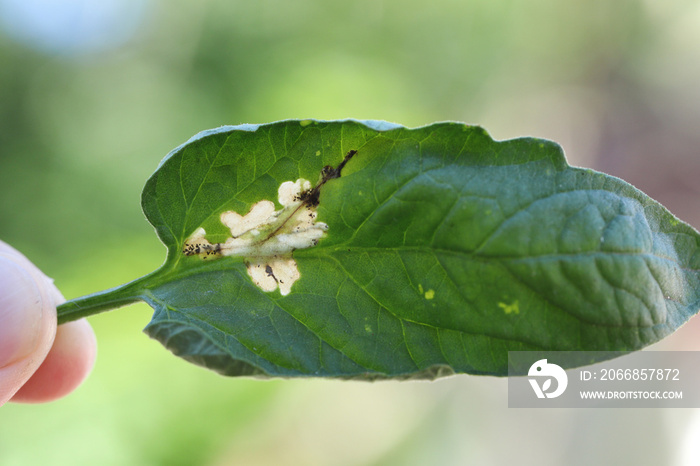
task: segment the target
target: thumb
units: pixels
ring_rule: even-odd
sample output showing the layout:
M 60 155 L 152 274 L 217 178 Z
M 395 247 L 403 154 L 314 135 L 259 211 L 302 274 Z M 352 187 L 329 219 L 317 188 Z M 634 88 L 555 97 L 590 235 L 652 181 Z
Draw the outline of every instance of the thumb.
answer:
M 49 279 L 23 256 L 0 241 L 0 406 L 10 399 L 25 383 L 38 368 L 51 348 L 56 332 L 56 312 L 53 297 L 55 289 Z

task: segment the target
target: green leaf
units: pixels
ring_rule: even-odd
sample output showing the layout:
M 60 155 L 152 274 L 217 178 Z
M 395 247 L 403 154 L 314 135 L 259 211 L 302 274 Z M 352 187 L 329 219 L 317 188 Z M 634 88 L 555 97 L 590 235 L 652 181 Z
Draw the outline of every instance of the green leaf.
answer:
M 444 122 L 413 130 L 382 122 L 306 120 L 221 128 L 201 133 L 169 154 L 145 185 L 142 201 L 144 212 L 169 252 L 161 269 L 126 286 L 65 304 L 60 311 L 63 321 L 142 298 L 156 310 L 145 331 L 180 357 L 228 375 L 429 378 L 456 373 L 506 375 L 508 350 L 628 351 L 640 349 L 672 333 L 698 309 L 699 234 L 656 202 L 622 180 L 590 170 L 570 167 L 556 143 L 530 138 L 494 142 L 482 128 Z M 298 200 L 285 207 L 277 200 L 281 184 L 302 178 L 317 188 L 318 207 Z M 251 213 L 247 226 L 234 214 L 226 227 L 220 214 L 231 211 L 244 216 L 262 200 L 274 202 L 275 215 Z M 325 166 L 338 167 L 345 161 L 339 178 L 321 178 Z M 300 212 L 313 219 L 301 227 Z

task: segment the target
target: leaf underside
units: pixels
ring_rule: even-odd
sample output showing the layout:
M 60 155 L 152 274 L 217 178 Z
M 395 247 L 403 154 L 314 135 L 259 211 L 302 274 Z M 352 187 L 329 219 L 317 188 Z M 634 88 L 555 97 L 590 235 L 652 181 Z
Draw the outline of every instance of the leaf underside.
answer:
M 455 123 L 440 123 L 414 130 L 382 122 L 286 121 L 258 126 L 224 127 L 199 134 L 169 154 L 145 185 L 142 202 L 144 212 L 169 250 L 165 264 L 141 282 L 140 296 L 156 310 L 145 332 L 184 359 L 230 376 L 315 376 L 349 378 L 433 378 L 454 373 L 507 375 L 507 351 L 537 350 L 598 351 L 634 351 L 661 339 L 683 324 L 698 309 L 699 234 L 650 198 L 622 180 L 591 170 L 569 167 L 558 144 L 531 138 L 494 142 L 482 128 Z M 316 182 L 324 166 L 337 166 L 351 149 L 357 151 L 338 177 L 321 188 L 317 218 L 329 228 L 317 246 L 293 252 L 300 276 L 287 295 L 262 291 L 248 275 L 244 257 L 222 257 L 211 261 L 182 254 L 183 244 L 197 228 L 204 228 L 212 242 L 224 240 L 230 234 L 220 221 L 220 213 L 231 210 L 243 215 L 259 200 L 276 200 L 279 184 L 301 178 Z

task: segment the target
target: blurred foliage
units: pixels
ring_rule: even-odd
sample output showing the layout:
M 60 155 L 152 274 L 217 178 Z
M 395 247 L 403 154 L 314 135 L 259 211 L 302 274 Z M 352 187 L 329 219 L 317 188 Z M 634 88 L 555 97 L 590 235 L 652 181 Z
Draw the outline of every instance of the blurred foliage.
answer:
M 68 298 L 109 287 L 155 269 L 165 254 L 140 211 L 141 186 L 167 152 L 200 130 L 227 124 L 267 122 L 287 118 L 376 118 L 416 126 L 443 119 L 483 124 L 497 140 L 528 134 L 561 142 L 572 163 L 601 169 L 634 183 L 693 225 L 700 226 L 700 212 L 697 208 L 700 134 L 695 127 L 700 115 L 700 6 L 692 0 L 589 1 L 439 0 L 362 0 L 351 2 L 265 0 L 143 1 L 127 25 L 131 38 L 84 48 L 43 48 L 10 32 L 12 1 L 0 0 L 0 63 L 0 237 L 21 250 L 52 276 Z M 580 453 L 570 436 L 576 417 L 545 413 L 541 428 L 531 429 L 527 415 L 505 410 L 504 381 L 457 377 L 432 384 L 359 384 L 226 380 L 177 360 L 138 332 L 151 312 L 145 305 L 93 318 L 101 348 L 96 369 L 85 385 L 69 398 L 47 406 L 8 405 L 0 413 L 0 464 L 278 464 L 286 452 L 289 464 L 423 464 L 418 459 L 439 458 L 441 464 L 462 464 L 490 457 L 495 464 L 531 458 L 539 465 L 560 464 Z M 493 448 L 489 443 L 521 437 L 524 429 L 546 434 L 548 445 L 558 439 L 566 445 L 535 456 L 537 438 L 514 443 L 532 449 L 527 458 L 514 449 Z M 642 416 L 619 415 L 631 422 L 595 424 L 625 446 L 618 433 L 659 427 L 658 412 Z M 647 463 L 669 451 L 664 434 L 645 443 Z M 503 422 L 480 426 L 475 416 L 500 415 Z

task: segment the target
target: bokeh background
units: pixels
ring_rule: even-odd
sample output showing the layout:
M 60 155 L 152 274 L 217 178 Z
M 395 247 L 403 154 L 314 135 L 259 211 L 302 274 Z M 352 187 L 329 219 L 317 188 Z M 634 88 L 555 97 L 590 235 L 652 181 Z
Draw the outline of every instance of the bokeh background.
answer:
M 696 227 L 700 227 L 700 130 L 700 3 L 693 0 L 431 0 L 256 0 L 0 0 L 0 237 L 21 250 L 52 277 L 68 299 L 141 277 L 161 264 L 165 252 L 140 212 L 140 188 L 166 153 L 199 131 L 225 124 L 260 123 L 289 118 L 371 118 L 418 126 L 444 119 L 483 125 L 497 140 L 527 135 L 559 141 L 572 164 L 601 170 L 628 180 Z M 48 405 L 7 405 L 0 410 L 0 465 L 464 465 L 700 464 L 700 415 L 694 410 L 508 410 L 505 379 L 459 376 L 433 382 L 367 383 L 314 380 L 274 381 L 227 379 L 181 361 L 141 333 L 152 312 L 143 304 L 90 318 L 100 342 L 97 364 L 92 376 L 72 396 Z M 700 324 L 692 321 L 656 348 L 700 350 Z

